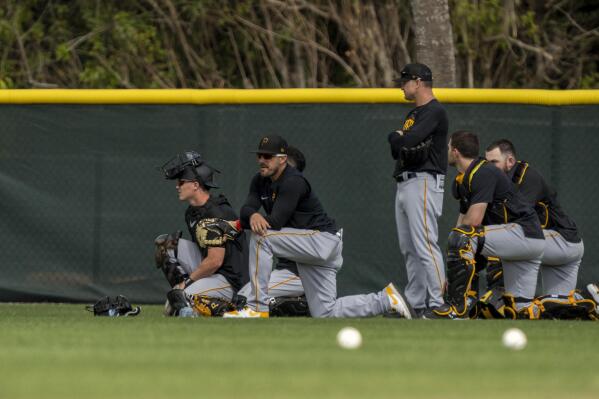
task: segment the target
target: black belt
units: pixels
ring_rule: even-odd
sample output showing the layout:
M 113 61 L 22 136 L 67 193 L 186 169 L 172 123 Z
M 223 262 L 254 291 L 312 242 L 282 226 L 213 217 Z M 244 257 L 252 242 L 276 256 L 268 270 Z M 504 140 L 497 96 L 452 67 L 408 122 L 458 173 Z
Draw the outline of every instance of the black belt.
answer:
M 421 172 L 404 172 L 399 174 L 395 176 L 396 181 L 399 183 L 406 181 L 413 178 L 417 177 L 419 175 L 416 173 L 427 173 L 431 175 L 436 178 L 437 174 L 437 173 L 427 171 L 423 171 Z

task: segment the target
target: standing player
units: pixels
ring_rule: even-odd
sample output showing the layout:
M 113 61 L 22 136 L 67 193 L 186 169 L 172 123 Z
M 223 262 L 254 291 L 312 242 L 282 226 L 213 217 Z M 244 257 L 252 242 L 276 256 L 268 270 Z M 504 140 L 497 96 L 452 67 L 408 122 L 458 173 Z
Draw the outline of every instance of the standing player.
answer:
M 225 313 L 224 317 L 251 318 L 269 317 L 269 303 L 268 286 L 271 274 L 273 257 L 285 258 L 296 262 L 309 306 L 312 317 L 359 317 L 372 316 L 394 311 L 407 318 L 412 318 L 412 309 L 391 283 L 381 292 L 364 295 L 357 295 L 337 299 L 336 275 L 342 265 L 342 237 L 336 226 L 335 221 L 327 215 L 306 178 L 296 169 L 287 165 L 287 143 L 282 137 L 274 135 L 261 138 L 257 154 L 259 172 L 252 180 L 248 197 L 241 211 L 240 226 L 251 229 L 249 265 L 251 288 L 246 307 L 239 311 Z M 259 213 L 259 208 L 264 208 L 265 215 Z
M 460 202 L 460 213 L 456 227 L 451 232 L 448 239 L 447 264 L 449 304 L 445 305 L 445 309 L 434 310 L 427 316 L 457 318 L 467 317 L 477 297 L 472 285 L 477 273 L 475 258 L 480 255 L 502 258 L 503 264 L 506 293 L 506 317 L 517 318 L 538 318 L 538 313 L 533 304 L 539 267 L 545 244 L 544 236 L 538 219 L 532 207 L 525 203 L 505 174 L 484 159 L 478 157 L 479 149 L 479 140 L 476 134 L 465 131 L 457 131 L 450 136 L 448 156 L 449 165 L 454 166 L 460 173 L 457 179 L 458 183 L 454 194 Z
M 388 138 L 392 156 L 396 161 L 394 176 L 397 182 L 395 209 L 396 220 L 400 249 L 406 263 L 408 281 L 405 292 L 410 303 L 420 315 L 428 308 L 433 309 L 443 305 L 443 299 L 445 283 L 445 273 L 442 254 L 438 245 L 438 219 L 442 212 L 444 188 L 444 180 L 447 168 L 447 142 L 448 120 L 446 111 L 432 94 L 432 72 L 425 64 L 406 64 L 396 82 L 403 91 L 406 99 L 415 101 L 416 107 L 408 113 L 402 129 L 389 134 Z
M 207 165 L 198 153 L 190 151 L 176 156 L 162 168 L 166 178 L 177 181 L 176 187 L 179 200 L 189 202 L 185 215 L 186 223 L 193 242 L 180 238 L 180 234 L 162 235 L 156 239 L 157 253 L 157 266 L 162 269 L 169 283 L 173 288 L 168 297 L 171 306 L 167 313 L 176 313 L 183 307 L 195 305 L 196 311 L 209 316 L 218 315 L 229 308 L 233 295 L 241 286 L 241 268 L 243 257 L 240 244 L 232 240 L 221 246 L 198 246 L 199 241 L 196 229 L 199 222 L 208 218 L 236 219 L 236 214 L 223 194 L 216 196 L 211 195 L 210 188 L 217 188 L 213 181 L 214 169 Z M 193 303 L 188 303 L 190 295 Z
M 492 143 L 486 150 L 486 159 L 506 174 L 516 186 L 526 202 L 535 209 L 543 230 L 546 242 L 540 270 L 544 296 L 538 299 L 546 310 L 542 317 L 553 317 L 576 318 L 587 314 L 588 302 L 575 292 L 579 267 L 584 253 L 584 245 L 575 223 L 562 209 L 557 199 L 557 193 L 546 182 L 542 175 L 526 161 L 517 161 L 515 148 L 512 142 L 506 139 L 502 139 Z

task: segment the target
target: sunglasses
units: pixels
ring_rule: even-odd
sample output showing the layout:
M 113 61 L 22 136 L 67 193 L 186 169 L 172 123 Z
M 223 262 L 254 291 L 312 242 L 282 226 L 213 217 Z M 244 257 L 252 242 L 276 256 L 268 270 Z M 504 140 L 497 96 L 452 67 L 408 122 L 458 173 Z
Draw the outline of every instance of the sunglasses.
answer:
M 279 154 L 269 154 L 257 153 L 257 158 L 259 159 L 270 160 L 274 157 L 278 157 L 283 155 Z

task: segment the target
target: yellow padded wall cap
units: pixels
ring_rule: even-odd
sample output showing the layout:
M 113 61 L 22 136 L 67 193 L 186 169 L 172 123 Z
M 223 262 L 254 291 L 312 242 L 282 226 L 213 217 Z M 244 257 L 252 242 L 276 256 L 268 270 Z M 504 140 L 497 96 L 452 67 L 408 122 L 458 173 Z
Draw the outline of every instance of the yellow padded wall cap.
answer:
M 256 104 L 299 103 L 407 103 L 400 89 L 369 89 L 336 88 L 332 89 L 167 89 L 36 89 L 0 90 L 0 103 L 7 104 L 199 104 Z M 491 103 L 549 105 L 576 105 L 599 104 L 599 90 L 548 90 L 526 89 L 458 89 L 438 88 L 433 91 L 440 101 L 446 103 Z

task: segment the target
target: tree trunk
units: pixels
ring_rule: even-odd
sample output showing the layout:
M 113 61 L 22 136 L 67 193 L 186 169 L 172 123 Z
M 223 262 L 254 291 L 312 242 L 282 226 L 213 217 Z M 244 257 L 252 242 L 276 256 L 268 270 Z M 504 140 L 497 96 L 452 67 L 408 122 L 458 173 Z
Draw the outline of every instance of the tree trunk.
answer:
M 414 20 L 413 29 L 414 27 L 416 50 L 416 61 L 427 65 L 432 70 L 435 87 L 456 87 L 456 70 L 452 28 L 449 13 L 448 0 L 410 0 Z

